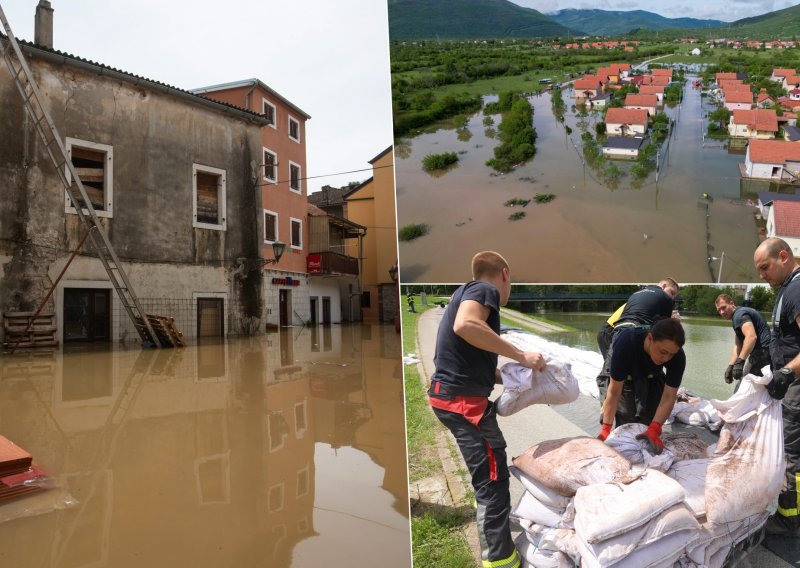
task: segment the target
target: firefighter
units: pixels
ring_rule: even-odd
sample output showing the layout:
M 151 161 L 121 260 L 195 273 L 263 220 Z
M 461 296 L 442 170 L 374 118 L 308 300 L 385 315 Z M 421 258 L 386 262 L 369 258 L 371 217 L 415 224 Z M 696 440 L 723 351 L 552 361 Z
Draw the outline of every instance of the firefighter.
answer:
M 754 263 L 760 277 L 774 288 L 779 289 L 772 315 L 772 332 L 770 351 L 774 379 L 767 385 L 767 390 L 773 398 L 782 400 L 782 410 L 784 426 L 784 444 L 786 464 L 786 477 L 784 487 L 779 496 L 777 513 L 769 518 L 766 527 L 766 532 L 771 535 L 800 536 L 800 505 L 797 488 L 800 471 L 800 381 L 796 380 L 800 372 L 800 267 L 790 246 L 780 238 L 768 238 L 759 245 L 754 254 Z
M 730 361 L 724 373 L 724 379 L 727 384 L 735 383 L 734 392 L 738 391 L 743 376 L 751 372 L 761 377 L 763 367 L 770 364 L 769 348 L 770 344 L 770 331 L 760 313 L 752 308 L 743 306 L 737 308 L 732 297 L 727 294 L 720 294 L 715 301 L 715 306 L 720 316 L 732 322 L 735 335 L 735 340 Z
M 432 377 L 428 393 L 433 412 L 454 436 L 470 473 L 477 503 L 477 521 L 484 567 L 518 568 L 522 562 L 511 537 L 509 515 L 511 511 L 506 443 L 498 424 L 494 405 L 488 398 L 499 378 L 497 367 L 498 355 L 506 356 L 529 368 L 541 371 L 546 365 L 540 353 L 521 351 L 500 336 L 500 307 L 507 303 L 511 288 L 509 268 L 504 258 L 495 252 L 487 251 L 476 254 L 472 261 L 473 280 L 457 289 L 446 308 L 438 329 L 434 361 L 436 369 Z

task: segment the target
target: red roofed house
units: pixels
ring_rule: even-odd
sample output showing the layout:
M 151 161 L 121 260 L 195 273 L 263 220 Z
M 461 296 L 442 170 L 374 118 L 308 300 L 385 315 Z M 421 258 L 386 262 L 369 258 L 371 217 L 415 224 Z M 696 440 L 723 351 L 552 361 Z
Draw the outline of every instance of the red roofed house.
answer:
M 632 52 L 634 51 L 634 47 L 630 46 L 626 46 L 624 49 L 624 51 L 628 52 Z
M 767 220 L 766 231 L 767 237 L 778 237 L 787 242 L 791 248 L 795 257 L 800 257 L 800 202 L 792 201 L 780 201 L 776 200 L 770 208 Z
M 738 79 L 737 74 L 729 72 L 720 72 L 715 74 L 715 79 L 717 83 L 723 80 L 734 80 Z
M 611 136 L 615 135 L 628 136 L 644 135 L 647 130 L 648 114 L 646 110 L 638 109 L 614 108 L 609 108 L 606 115 L 605 120 L 607 128 L 607 135 Z
M 624 108 L 629 109 L 642 109 L 647 111 L 649 116 L 654 116 L 656 113 L 656 108 L 658 104 L 658 98 L 656 95 L 646 94 L 628 94 L 625 99 Z
M 724 105 L 729 111 L 740 110 L 750 110 L 753 105 L 753 94 L 749 91 L 729 91 L 724 94 Z
M 664 86 L 645 85 L 641 85 L 639 89 L 639 94 L 644 95 L 656 95 L 658 100 L 659 104 L 663 103 L 664 91 Z
M 620 79 L 625 79 L 630 75 L 631 65 L 628 63 L 614 63 L 610 65 L 611 70 L 616 72 Z
M 652 69 L 650 74 L 654 77 L 659 76 L 665 76 L 670 78 L 671 79 L 673 74 L 671 69 Z
M 789 92 L 789 99 L 792 101 L 800 101 L 800 89 L 794 89 Z
M 602 88 L 599 78 L 595 75 L 585 75 L 583 78 L 575 80 L 573 84 L 574 89 L 573 93 L 573 97 L 578 99 L 593 98 L 600 94 Z
M 671 80 L 671 76 L 659 75 L 654 75 L 651 80 L 649 84 L 657 86 L 663 86 L 665 87 L 670 84 Z
M 772 81 L 783 82 L 784 78 L 788 75 L 796 75 L 796 71 L 794 69 L 782 68 L 774 68 L 770 78 Z
M 800 87 L 800 77 L 797 75 L 787 75 L 784 79 L 782 84 L 784 89 L 790 91 L 796 88 Z
M 746 84 L 742 81 L 738 80 L 719 80 L 719 85 L 723 92 L 728 91 L 750 91 L 750 85 Z
M 800 144 L 781 140 L 754 140 L 749 141 L 742 173 L 743 177 L 781 181 L 794 181 L 800 169 Z
M 775 101 L 768 94 L 762 90 L 762 92 L 758 93 L 757 98 L 757 105 L 756 103 L 757 108 L 765 108 L 772 107 Z
M 758 109 L 754 110 L 734 110 L 729 121 L 728 129 L 730 136 L 737 137 L 765 139 L 774 139 L 778 131 L 778 123 L 776 111 L 772 109 Z

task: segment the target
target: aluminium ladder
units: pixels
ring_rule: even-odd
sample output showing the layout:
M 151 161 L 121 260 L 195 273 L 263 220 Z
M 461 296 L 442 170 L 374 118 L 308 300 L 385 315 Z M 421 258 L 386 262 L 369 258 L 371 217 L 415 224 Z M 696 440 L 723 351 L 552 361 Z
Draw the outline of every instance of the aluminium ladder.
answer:
M 142 340 L 143 345 L 149 342 L 158 347 L 162 346 L 149 321 L 111 244 L 72 162 L 68 157 L 65 147 L 51 117 L 43 105 L 43 99 L 3 11 L 0 6 L 0 18 L 7 37 L 7 42 L 2 54 L 37 132 L 80 221 L 90 235 L 93 245 L 102 264 L 125 309 Z M 67 171 L 74 182 L 70 183 Z

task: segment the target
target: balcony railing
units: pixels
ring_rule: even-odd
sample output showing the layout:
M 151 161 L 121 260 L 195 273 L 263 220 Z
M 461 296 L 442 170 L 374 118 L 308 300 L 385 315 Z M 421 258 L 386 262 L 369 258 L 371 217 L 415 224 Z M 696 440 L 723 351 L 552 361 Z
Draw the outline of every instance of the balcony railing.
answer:
M 357 275 L 359 271 L 358 268 L 358 259 L 329 251 L 327 252 L 311 253 L 308 255 L 307 266 L 309 274 L 338 274 Z

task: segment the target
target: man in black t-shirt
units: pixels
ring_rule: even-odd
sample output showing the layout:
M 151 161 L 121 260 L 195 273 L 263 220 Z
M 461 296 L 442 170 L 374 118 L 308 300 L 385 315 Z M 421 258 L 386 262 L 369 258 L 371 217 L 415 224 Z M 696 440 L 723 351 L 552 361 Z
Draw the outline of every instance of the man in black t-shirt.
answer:
M 603 407 L 601 434 L 597 437 L 604 441 L 615 426 L 633 422 L 649 425 L 647 430 L 636 438 L 646 439 L 653 453 L 660 453 L 663 448 L 661 437 L 662 426 L 670 414 L 674 406 L 686 363 L 685 355 L 682 349 L 685 339 L 684 331 L 679 321 L 671 317 L 657 322 L 649 329 L 638 327 L 624 328 L 615 334 L 610 360 L 610 381 Z
M 770 345 L 773 379 L 767 386 L 767 390 L 774 399 L 782 399 L 782 408 L 786 473 L 785 485 L 779 496 L 777 513 L 768 519 L 766 529 L 767 535 L 800 536 L 800 497 L 798 493 L 798 478 L 800 474 L 800 383 L 797 379 L 800 374 L 800 266 L 791 247 L 783 239 L 769 238 L 760 244 L 754 254 L 754 263 L 760 278 L 779 290 L 772 316 L 772 333 Z
M 733 350 L 729 364 L 724 374 L 725 381 L 729 384 L 735 381 L 734 393 L 738 391 L 743 376 L 751 372 L 761 377 L 763 367 L 770 364 L 769 348 L 770 344 L 770 332 L 761 314 L 749 307 L 737 307 L 729 294 L 720 294 L 715 301 L 716 310 L 723 319 L 731 320 L 735 334 L 735 340 Z
M 469 470 L 478 505 L 477 522 L 481 545 L 483 565 L 507 568 L 518 568 L 522 561 L 511 538 L 509 515 L 511 511 L 506 443 L 498 425 L 494 405 L 487 399 L 499 377 L 497 370 L 498 355 L 506 356 L 529 368 L 544 370 L 545 362 L 539 353 L 521 351 L 500 337 L 500 307 L 507 303 L 511 288 L 508 263 L 498 253 L 488 251 L 479 253 L 472 260 L 473 280 L 457 289 L 446 308 L 439 326 L 434 360 L 436 369 L 431 379 L 428 395 L 434 414 L 453 434 Z
M 597 340 L 604 362 L 602 369 L 596 380 L 600 395 L 601 403 L 604 399 L 609 382 L 609 372 L 608 367 L 612 342 L 615 333 L 626 327 L 638 326 L 646 328 L 653 325 L 656 320 L 673 316 L 678 317 L 674 309 L 674 298 L 678 295 L 679 286 L 673 278 L 665 278 L 656 285 L 651 285 L 641 289 L 631 295 L 626 303 L 611 316 L 604 324 L 598 333 Z

